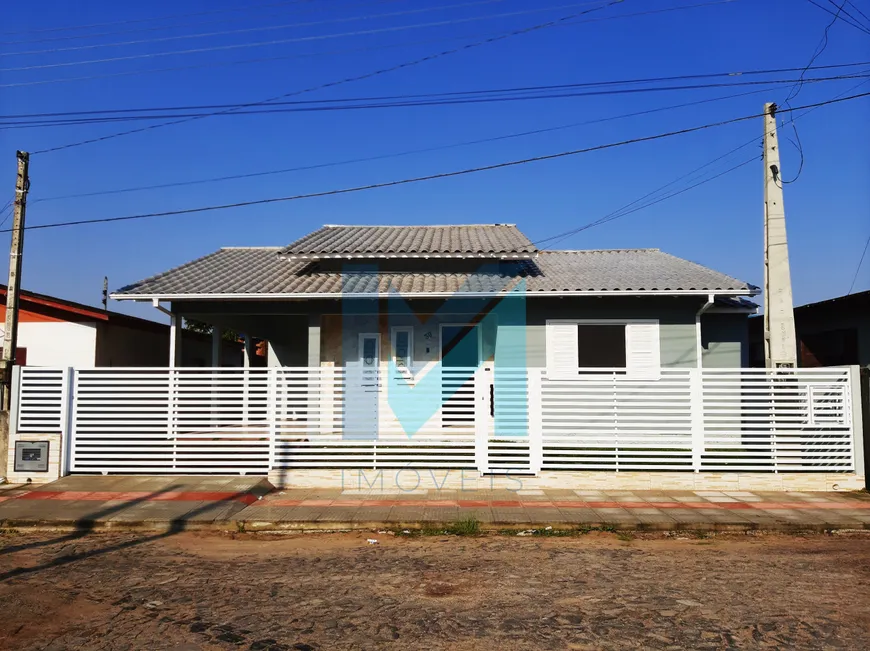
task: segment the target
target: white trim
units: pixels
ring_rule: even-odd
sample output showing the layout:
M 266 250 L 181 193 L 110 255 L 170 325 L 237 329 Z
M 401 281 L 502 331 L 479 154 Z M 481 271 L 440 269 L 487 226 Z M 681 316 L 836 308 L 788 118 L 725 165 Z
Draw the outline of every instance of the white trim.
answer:
M 396 336 L 398 332 L 408 332 L 408 356 L 406 368 L 407 370 L 411 370 L 414 365 L 414 326 L 392 326 L 390 334 L 390 346 L 391 344 L 390 358 L 397 367 L 396 360 Z
M 356 293 L 333 292 L 335 293 L 226 293 L 204 294 L 110 294 L 112 300 L 156 301 L 236 300 L 323 299 L 344 299 L 357 298 L 374 299 L 388 296 L 388 292 Z M 614 290 L 610 291 L 556 290 L 528 290 L 525 297 L 538 296 L 589 296 L 593 297 L 606 296 L 707 296 L 710 291 L 630 291 Z M 512 294 L 512 289 L 495 292 L 411 292 L 399 294 L 404 298 L 489 298 Z M 719 296 L 753 296 L 758 294 L 760 290 L 718 290 L 714 292 Z

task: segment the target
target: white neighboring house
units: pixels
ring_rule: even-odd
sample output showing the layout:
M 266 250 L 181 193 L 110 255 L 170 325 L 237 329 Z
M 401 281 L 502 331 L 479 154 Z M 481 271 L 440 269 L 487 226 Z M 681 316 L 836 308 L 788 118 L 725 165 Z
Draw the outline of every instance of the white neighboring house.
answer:
M 152 321 L 28 291 L 22 291 L 20 300 L 18 342 L 15 361 L 18 366 L 89 367 L 128 367 L 133 366 L 152 367 L 169 366 L 169 326 Z M 191 331 L 184 331 L 184 366 L 205 366 L 211 359 L 211 337 Z M 224 341 L 222 360 L 224 366 L 241 366 L 243 362 L 241 343 Z M 7 287 L 0 284 L 0 338 L 3 334 Z

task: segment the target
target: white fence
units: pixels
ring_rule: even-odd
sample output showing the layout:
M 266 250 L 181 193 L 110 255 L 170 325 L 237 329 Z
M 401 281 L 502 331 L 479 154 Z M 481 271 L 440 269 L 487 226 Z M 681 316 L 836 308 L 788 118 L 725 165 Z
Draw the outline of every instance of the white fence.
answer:
M 228 473 L 265 474 L 274 469 L 319 468 L 460 468 L 492 473 L 536 473 L 545 470 L 754 471 L 850 471 L 856 469 L 852 403 L 854 375 L 849 368 L 780 370 L 750 369 L 663 369 L 658 380 L 636 380 L 615 369 L 584 369 L 572 376 L 551 376 L 544 369 L 434 368 L 415 376 L 399 369 L 305 368 L 52 369 L 24 367 L 16 387 L 18 432 L 64 432 L 70 471 L 112 473 Z

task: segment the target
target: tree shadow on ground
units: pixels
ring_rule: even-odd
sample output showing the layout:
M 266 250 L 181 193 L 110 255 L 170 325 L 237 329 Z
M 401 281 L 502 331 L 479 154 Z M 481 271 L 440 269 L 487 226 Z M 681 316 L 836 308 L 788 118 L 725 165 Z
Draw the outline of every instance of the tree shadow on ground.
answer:
M 215 508 L 219 505 L 233 502 L 248 494 L 244 492 L 239 492 L 219 500 L 213 501 L 190 511 L 179 517 L 169 521 L 169 528 L 164 531 L 116 544 L 77 553 L 60 556 L 38 566 L 17 568 L 0 574 L 0 582 L 19 577 L 33 574 L 50 568 L 59 567 L 98 556 L 163 539 L 183 532 L 191 518 Z M 147 496 L 128 501 L 123 504 L 106 508 L 76 523 L 76 530 L 64 536 L 50 540 L 24 544 L 4 548 L 0 553 L 8 553 L 69 542 L 84 538 L 93 533 L 95 526 L 101 517 L 122 511 L 137 503 L 151 499 L 174 488 L 170 486 Z

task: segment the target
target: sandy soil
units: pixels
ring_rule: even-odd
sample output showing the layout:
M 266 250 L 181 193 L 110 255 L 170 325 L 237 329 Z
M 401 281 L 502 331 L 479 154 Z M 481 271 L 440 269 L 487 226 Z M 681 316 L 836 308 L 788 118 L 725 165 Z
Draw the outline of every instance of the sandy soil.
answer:
M 193 534 L 5 534 L 0 537 L 0 649 L 223 650 L 275 651 L 317 649 L 589 649 L 870 648 L 870 538 L 863 536 L 718 536 L 706 539 L 649 537 L 624 540 L 601 532 L 573 538 L 505 537 L 428 537 L 411 539 L 383 534 L 300 534 L 288 536 Z

